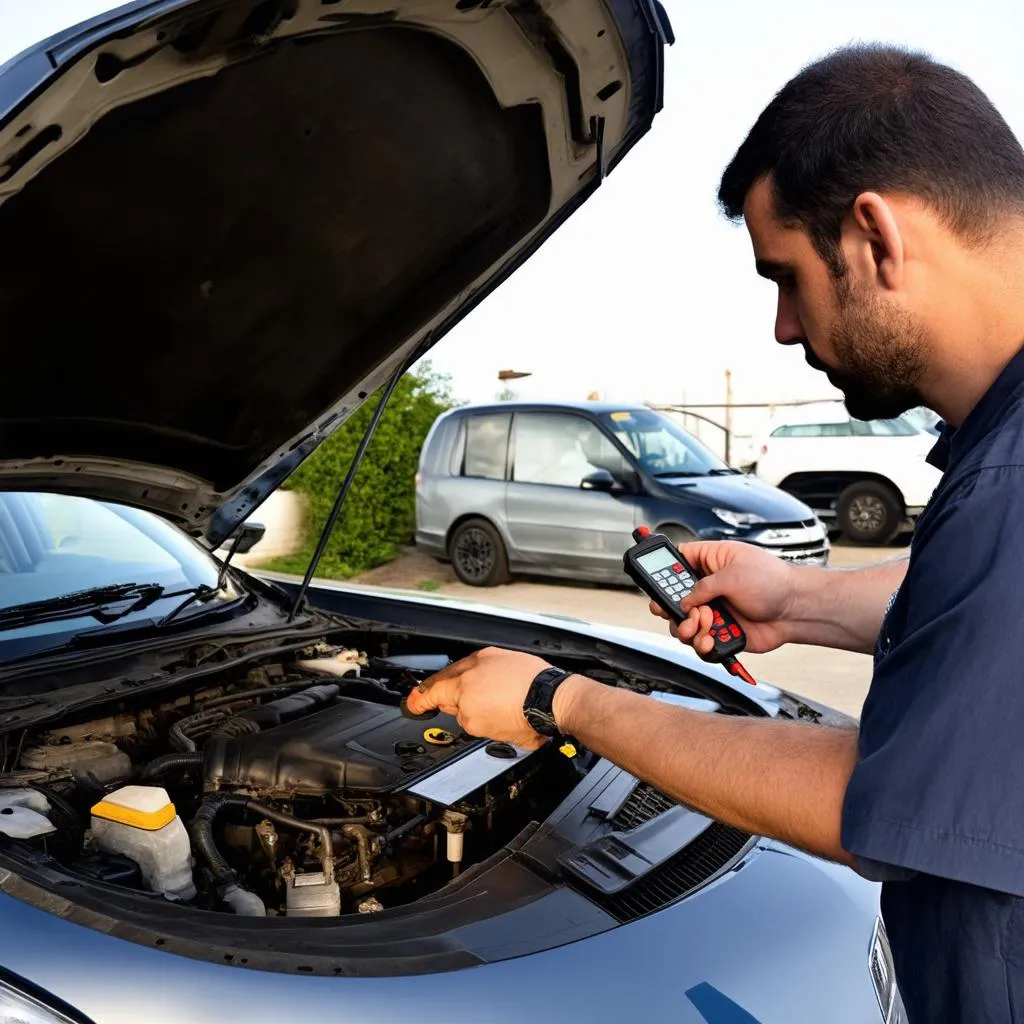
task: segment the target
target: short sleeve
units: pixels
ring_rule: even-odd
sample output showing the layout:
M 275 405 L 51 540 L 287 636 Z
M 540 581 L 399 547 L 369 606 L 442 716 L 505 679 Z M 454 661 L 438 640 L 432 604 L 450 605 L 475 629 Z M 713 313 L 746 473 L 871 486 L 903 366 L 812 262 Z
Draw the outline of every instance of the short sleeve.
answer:
M 1024 467 L 984 468 L 959 487 L 918 530 L 906 578 L 888 613 L 889 648 L 880 654 L 861 718 L 858 761 L 845 794 L 842 827 L 843 848 L 884 876 L 920 872 L 1024 895 Z

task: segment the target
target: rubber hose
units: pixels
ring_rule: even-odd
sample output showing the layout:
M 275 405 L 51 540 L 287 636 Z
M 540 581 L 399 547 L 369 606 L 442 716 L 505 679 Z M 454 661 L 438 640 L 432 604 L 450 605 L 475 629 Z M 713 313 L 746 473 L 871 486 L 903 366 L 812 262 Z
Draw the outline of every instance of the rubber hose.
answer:
M 213 827 L 216 819 L 224 807 L 233 805 L 243 807 L 249 802 L 247 797 L 229 794 L 214 794 L 204 798 L 189 828 L 190 837 L 194 849 L 206 863 L 213 875 L 218 886 L 236 883 L 235 873 L 216 846 L 213 834 Z
M 247 809 L 281 825 L 301 831 L 311 832 L 317 835 L 321 844 L 321 862 L 323 870 L 329 881 L 333 878 L 333 857 L 331 836 L 329 829 L 325 826 L 300 819 L 247 798 L 244 802 Z M 360 826 L 343 826 L 347 828 Z
M 203 762 L 203 756 L 201 752 L 176 752 L 159 756 L 145 765 L 138 776 L 140 781 L 154 778 L 176 768 L 183 768 L 200 767 Z
M 222 893 L 238 889 L 245 893 L 249 892 L 238 885 L 235 873 L 216 846 L 213 834 L 214 824 L 222 809 L 229 806 L 240 807 L 288 827 L 317 834 L 323 847 L 321 855 L 324 874 L 329 882 L 333 877 L 333 861 L 330 832 L 326 827 L 307 822 L 288 814 L 266 806 L 245 796 L 219 793 L 205 797 L 189 828 L 193 848 L 206 863 L 213 875 L 215 883 Z M 239 912 L 235 905 L 238 900 L 229 900 L 229 904 Z

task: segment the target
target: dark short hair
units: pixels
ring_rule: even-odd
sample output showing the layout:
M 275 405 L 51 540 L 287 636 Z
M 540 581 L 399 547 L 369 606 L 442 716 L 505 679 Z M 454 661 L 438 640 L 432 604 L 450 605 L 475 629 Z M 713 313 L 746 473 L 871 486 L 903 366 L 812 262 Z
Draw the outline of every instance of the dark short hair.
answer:
M 771 174 L 777 213 L 783 221 L 801 223 L 837 277 L 844 271 L 839 244 L 841 223 L 858 195 L 867 190 L 915 196 L 934 208 L 953 231 L 978 241 L 990 236 L 1004 214 L 1024 214 L 1024 150 L 990 100 L 969 78 L 924 54 L 889 45 L 859 45 L 843 48 L 806 67 L 783 87 L 764 110 L 722 175 L 718 198 L 725 215 L 738 221 L 749 190 L 766 175 Z

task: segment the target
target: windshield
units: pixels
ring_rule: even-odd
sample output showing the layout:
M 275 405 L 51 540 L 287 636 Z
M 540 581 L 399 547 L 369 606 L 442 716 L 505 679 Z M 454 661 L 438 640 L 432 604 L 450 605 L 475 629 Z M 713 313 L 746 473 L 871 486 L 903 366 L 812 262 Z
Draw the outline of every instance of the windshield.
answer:
M 0 492 L 0 615 L 13 609 L 125 584 L 140 584 L 160 596 L 117 618 L 117 624 L 161 618 L 183 601 L 189 588 L 216 588 L 219 564 L 197 544 L 162 519 L 140 510 L 80 497 L 42 493 Z M 0 659 L 11 656 L 9 644 L 46 635 L 57 644 L 64 634 L 102 627 L 87 607 L 77 608 L 53 621 L 31 621 L 0 629 Z M 215 604 L 237 599 L 240 594 L 229 586 L 218 594 Z
M 602 418 L 607 426 L 647 472 L 655 476 L 700 475 L 731 472 L 728 465 L 698 440 L 665 415 L 654 410 L 632 410 L 603 414 Z

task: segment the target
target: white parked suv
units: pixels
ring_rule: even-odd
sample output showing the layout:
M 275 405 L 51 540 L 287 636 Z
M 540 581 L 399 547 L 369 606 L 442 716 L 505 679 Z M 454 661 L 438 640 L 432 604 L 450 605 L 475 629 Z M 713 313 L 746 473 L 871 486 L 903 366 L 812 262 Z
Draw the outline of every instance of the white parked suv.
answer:
M 857 544 L 888 544 L 901 530 L 912 529 L 942 475 L 924 459 L 936 438 L 907 418 L 864 421 L 852 419 L 840 403 L 801 407 L 775 419 L 758 450 L 755 473 L 765 481 L 793 494 L 812 508 L 821 520 Z

